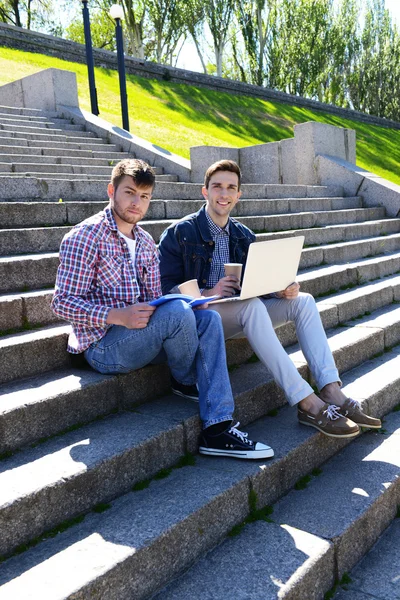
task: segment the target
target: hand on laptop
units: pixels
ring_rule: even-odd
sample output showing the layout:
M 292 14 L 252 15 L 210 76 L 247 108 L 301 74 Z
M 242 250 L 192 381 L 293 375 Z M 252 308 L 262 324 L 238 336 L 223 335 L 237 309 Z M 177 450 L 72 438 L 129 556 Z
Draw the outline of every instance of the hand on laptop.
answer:
M 230 275 L 224 277 L 220 279 L 216 285 L 212 288 L 208 290 L 204 290 L 203 296 L 209 297 L 207 296 L 219 295 L 222 297 L 229 297 L 233 296 L 238 293 L 241 289 L 239 279 L 234 276 Z
M 277 297 L 291 300 L 289 299 L 295 299 L 298 295 L 300 287 L 300 286 L 297 282 L 293 282 L 295 283 L 290 284 L 286 289 L 277 293 Z

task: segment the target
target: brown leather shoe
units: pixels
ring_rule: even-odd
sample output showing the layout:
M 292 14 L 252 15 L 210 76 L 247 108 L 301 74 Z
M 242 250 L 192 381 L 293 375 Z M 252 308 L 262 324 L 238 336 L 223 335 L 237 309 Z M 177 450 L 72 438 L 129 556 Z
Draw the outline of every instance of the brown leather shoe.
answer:
M 380 419 L 372 417 L 364 413 L 361 409 L 361 405 L 358 401 L 348 398 L 345 402 L 341 407 L 337 407 L 341 415 L 350 419 L 361 427 L 368 428 L 377 429 L 381 428 L 382 424 Z
M 301 424 L 307 425 L 315 428 L 324 434 L 330 437 L 341 438 L 348 438 L 356 436 L 360 431 L 359 427 L 356 423 L 342 415 L 339 411 L 339 407 L 326 403 L 325 404 L 316 415 L 315 415 L 304 410 L 298 407 L 298 419 Z

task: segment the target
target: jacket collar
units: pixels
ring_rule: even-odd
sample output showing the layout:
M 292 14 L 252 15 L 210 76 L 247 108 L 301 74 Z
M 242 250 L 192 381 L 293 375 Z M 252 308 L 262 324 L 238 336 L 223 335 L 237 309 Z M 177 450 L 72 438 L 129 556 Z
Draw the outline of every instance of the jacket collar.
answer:
M 206 205 L 205 205 L 197 212 L 198 223 L 199 229 L 203 240 L 208 242 L 213 241 L 208 222 L 205 209 Z M 233 218 L 229 217 L 229 231 L 231 239 L 241 239 L 246 237 L 245 235 L 238 226 L 238 222 Z

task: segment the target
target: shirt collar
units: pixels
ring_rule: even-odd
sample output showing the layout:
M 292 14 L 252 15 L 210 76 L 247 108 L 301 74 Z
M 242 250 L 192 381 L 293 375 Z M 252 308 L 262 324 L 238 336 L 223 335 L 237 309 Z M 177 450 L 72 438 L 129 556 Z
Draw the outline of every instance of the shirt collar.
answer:
M 104 209 L 105 219 L 105 220 L 107 224 L 110 229 L 111 230 L 116 232 L 119 233 L 119 232 L 110 204 Z M 139 228 L 137 228 L 135 224 L 132 228 L 133 228 L 135 232 L 135 238 L 139 232 Z
M 210 231 L 213 237 L 221 234 L 225 234 L 229 236 L 230 233 L 229 228 L 229 218 L 225 227 L 222 228 L 218 225 L 214 223 L 214 222 L 209 215 L 207 211 L 205 211 L 206 216 Z

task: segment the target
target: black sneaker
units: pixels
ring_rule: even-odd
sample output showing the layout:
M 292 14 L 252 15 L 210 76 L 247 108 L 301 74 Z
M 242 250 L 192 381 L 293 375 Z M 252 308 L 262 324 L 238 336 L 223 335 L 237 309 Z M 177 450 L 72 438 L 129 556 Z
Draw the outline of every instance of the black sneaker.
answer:
M 259 459 L 270 458 L 274 456 L 274 452 L 272 448 L 260 442 L 254 442 L 248 439 L 248 434 L 240 431 L 236 428 L 241 424 L 239 422 L 229 429 L 217 435 L 213 435 L 207 434 L 207 430 L 203 431 L 200 437 L 200 442 L 199 453 L 207 455 L 232 457 L 244 459 Z
M 199 402 L 199 394 L 198 390 L 197 385 L 193 385 L 189 386 L 183 384 L 179 382 L 171 375 L 171 384 L 172 392 L 176 395 L 190 399 Z

